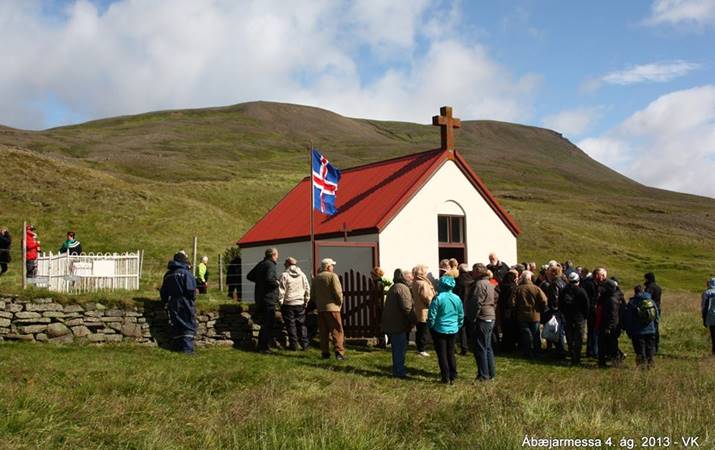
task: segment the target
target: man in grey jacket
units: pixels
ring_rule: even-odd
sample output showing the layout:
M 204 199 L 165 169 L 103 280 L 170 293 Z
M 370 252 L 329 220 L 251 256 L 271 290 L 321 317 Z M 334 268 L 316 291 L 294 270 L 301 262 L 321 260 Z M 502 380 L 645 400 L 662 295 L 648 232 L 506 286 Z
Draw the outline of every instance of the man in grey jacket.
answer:
M 475 340 L 475 357 L 477 365 L 477 381 L 483 381 L 492 380 L 495 376 L 495 360 L 492 345 L 492 334 L 496 316 L 495 287 L 490 283 L 487 268 L 482 264 L 476 264 L 474 268 L 474 277 L 476 281 L 467 305 L 466 317 L 473 325 Z
M 299 344 L 302 350 L 306 350 L 309 345 L 305 320 L 305 312 L 307 303 L 310 297 L 310 286 L 307 277 L 298 266 L 295 258 L 290 257 L 285 260 L 285 270 L 282 274 L 279 280 L 279 293 L 278 300 L 281 305 L 281 310 L 289 340 L 289 350 L 296 351 Z

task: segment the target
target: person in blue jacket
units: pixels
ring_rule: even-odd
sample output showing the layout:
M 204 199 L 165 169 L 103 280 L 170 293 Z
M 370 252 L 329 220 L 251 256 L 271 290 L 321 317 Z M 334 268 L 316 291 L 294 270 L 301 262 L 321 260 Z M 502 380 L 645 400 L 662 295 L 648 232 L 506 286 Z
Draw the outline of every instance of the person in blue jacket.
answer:
M 182 353 L 192 354 L 194 350 L 194 337 L 197 329 L 195 305 L 196 287 L 196 280 L 189 267 L 188 257 L 182 251 L 174 255 L 173 260 L 168 263 L 168 270 L 164 277 L 160 292 L 161 299 L 165 302 L 168 310 L 175 350 Z
M 636 365 L 639 367 L 651 368 L 654 363 L 654 356 L 656 352 L 656 323 L 659 318 L 659 311 L 649 292 L 646 292 L 641 285 L 634 287 L 634 296 L 629 301 L 625 309 L 624 316 L 624 327 L 628 335 L 632 342 L 636 358 Z M 650 316 L 646 313 L 649 308 L 652 312 Z
M 464 322 L 464 311 L 461 299 L 451 291 L 455 288 L 455 280 L 452 276 L 444 275 L 438 281 L 437 294 L 430 304 L 428 314 L 427 324 L 430 329 L 439 364 L 442 383 L 453 385 L 457 375 L 457 369 L 455 355 L 455 347 L 457 335 Z

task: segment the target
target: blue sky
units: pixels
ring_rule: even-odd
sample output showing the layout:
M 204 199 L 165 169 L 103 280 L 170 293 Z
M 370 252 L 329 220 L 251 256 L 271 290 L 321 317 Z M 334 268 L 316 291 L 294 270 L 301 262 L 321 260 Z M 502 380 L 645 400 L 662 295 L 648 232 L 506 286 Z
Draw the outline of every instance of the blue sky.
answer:
M 484 1 L 339 1 L 110 0 L 11 0 L 0 3 L 0 57 L 11 62 L 0 73 L 0 124 L 37 130 L 103 117 L 162 109 L 224 105 L 253 100 L 287 101 L 323 107 L 348 116 L 427 123 L 440 105 L 451 104 L 461 119 L 495 119 L 548 127 L 563 133 L 593 157 L 646 184 L 715 197 L 715 188 L 701 181 L 715 170 L 715 72 L 713 66 L 715 34 L 715 0 L 670 0 L 582 2 L 547 0 L 490 2 Z

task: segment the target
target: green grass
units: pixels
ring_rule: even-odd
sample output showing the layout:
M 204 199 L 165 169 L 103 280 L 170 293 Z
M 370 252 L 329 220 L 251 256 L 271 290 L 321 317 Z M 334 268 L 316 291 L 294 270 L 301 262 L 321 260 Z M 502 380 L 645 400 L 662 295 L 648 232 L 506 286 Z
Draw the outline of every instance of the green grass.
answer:
M 715 446 L 712 425 L 715 421 L 715 358 L 706 357 L 708 346 L 704 327 L 700 327 L 696 295 L 666 292 L 662 340 L 663 354 L 652 371 L 635 370 L 631 348 L 624 338 L 621 346 L 629 355 L 626 368 L 598 370 L 591 359 L 578 368 L 498 356 L 496 381 L 485 384 L 472 383 L 476 368 L 472 357 L 458 358 L 460 377 L 456 386 L 447 387 L 437 383 L 438 371 L 434 357 L 421 359 L 409 353 L 407 363 L 412 379 L 402 381 L 389 378 L 390 352 L 349 347 L 347 362 L 321 361 L 317 350 L 301 353 L 280 352 L 278 356 L 265 356 L 238 350 L 219 348 L 200 349 L 196 357 L 185 357 L 154 348 L 122 346 L 85 347 L 3 343 L 0 347 L 0 448 L 117 448 L 378 449 L 519 449 L 525 434 L 547 437 L 614 438 L 648 436 L 699 436 L 701 449 Z

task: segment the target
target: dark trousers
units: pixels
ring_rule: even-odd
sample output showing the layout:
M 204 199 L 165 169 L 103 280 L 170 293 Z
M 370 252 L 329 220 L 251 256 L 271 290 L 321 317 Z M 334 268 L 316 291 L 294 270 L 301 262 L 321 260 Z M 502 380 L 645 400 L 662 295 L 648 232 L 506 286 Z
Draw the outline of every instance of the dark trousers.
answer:
M 194 352 L 194 336 L 182 336 L 174 338 L 174 350 L 181 353 L 185 353 L 189 354 Z
M 519 322 L 519 344 L 522 354 L 526 357 L 532 357 L 539 353 L 541 349 L 541 339 L 539 325 L 539 322 Z
M 207 292 L 207 287 L 208 289 L 206 282 L 202 283 L 198 281 L 197 282 L 197 289 L 200 294 L 206 294 Z
M 572 363 L 579 363 L 581 359 L 581 355 L 583 343 L 583 336 L 586 326 L 586 320 L 569 320 L 565 322 L 566 333 L 568 348 Z
M 598 354 L 598 333 L 595 327 L 595 317 L 589 317 L 587 320 L 587 351 L 586 349 L 587 356 L 596 357 Z
M 712 354 L 715 355 L 715 326 L 710 326 L 709 328 L 710 330 L 712 346 Z
M 307 329 L 305 323 L 305 309 L 304 305 L 282 305 L 282 314 L 289 340 L 289 348 L 295 350 L 299 344 L 304 349 L 308 347 Z
M 416 347 L 417 352 L 422 352 L 426 350 L 427 336 L 428 328 L 426 323 L 421 322 L 417 322 L 416 325 L 415 341 Z
M 469 342 L 468 337 L 467 326 L 466 324 L 461 327 L 458 333 L 461 354 L 466 355 L 469 350 Z
M 392 373 L 394 377 L 406 377 L 405 359 L 407 348 L 407 333 L 399 333 L 397 334 L 390 334 L 389 336 L 391 344 L 392 358 Z
M 274 336 L 273 332 L 275 325 L 275 305 L 268 305 L 262 304 L 260 307 L 262 311 L 260 329 L 258 339 L 258 351 L 266 351 L 270 349 Z
M 35 260 L 29 261 L 31 260 L 27 260 L 26 263 L 27 278 L 35 278 L 37 274 L 37 261 Z
M 493 321 L 478 320 L 476 330 L 475 357 L 477 365 L 477 378 L 480 380 L 488 380 L 495 378 L 495 360 L 492 345 L 492 333 L 494 325 Z
M 602 366 L 606 365 L 607 361 L 619 357 L 618 338 L 618 334 L 614 331 L 608 334 L 603 330 L 598 333 L 598 364 Z
M 455 347 L 457 334 L 444 334 L 431 330 L 433 342 L 437 356 L 440 369 L 441 381 L 446 383 L 447 382 L 455 380 L 457 376 L 457 368 L 455 354 Z
M 518 342 L 518 326 L 517 322 L 512 319 L 503 318 L 501 322 L 502 338 L 500 347 L 500 351 L 507 353 L 513 352 Z
M 638 367 L 644 364 L 648 366 L 653 365 L 653 359 L 655 354 L 656 348 L 655 349 L 656 341 L 655 334 L 635 336 L 631 339 L 636 357 L 636 363 Z
M 8 271 L 8 264 L 4 262 L 0 263 L 0 276 Z

